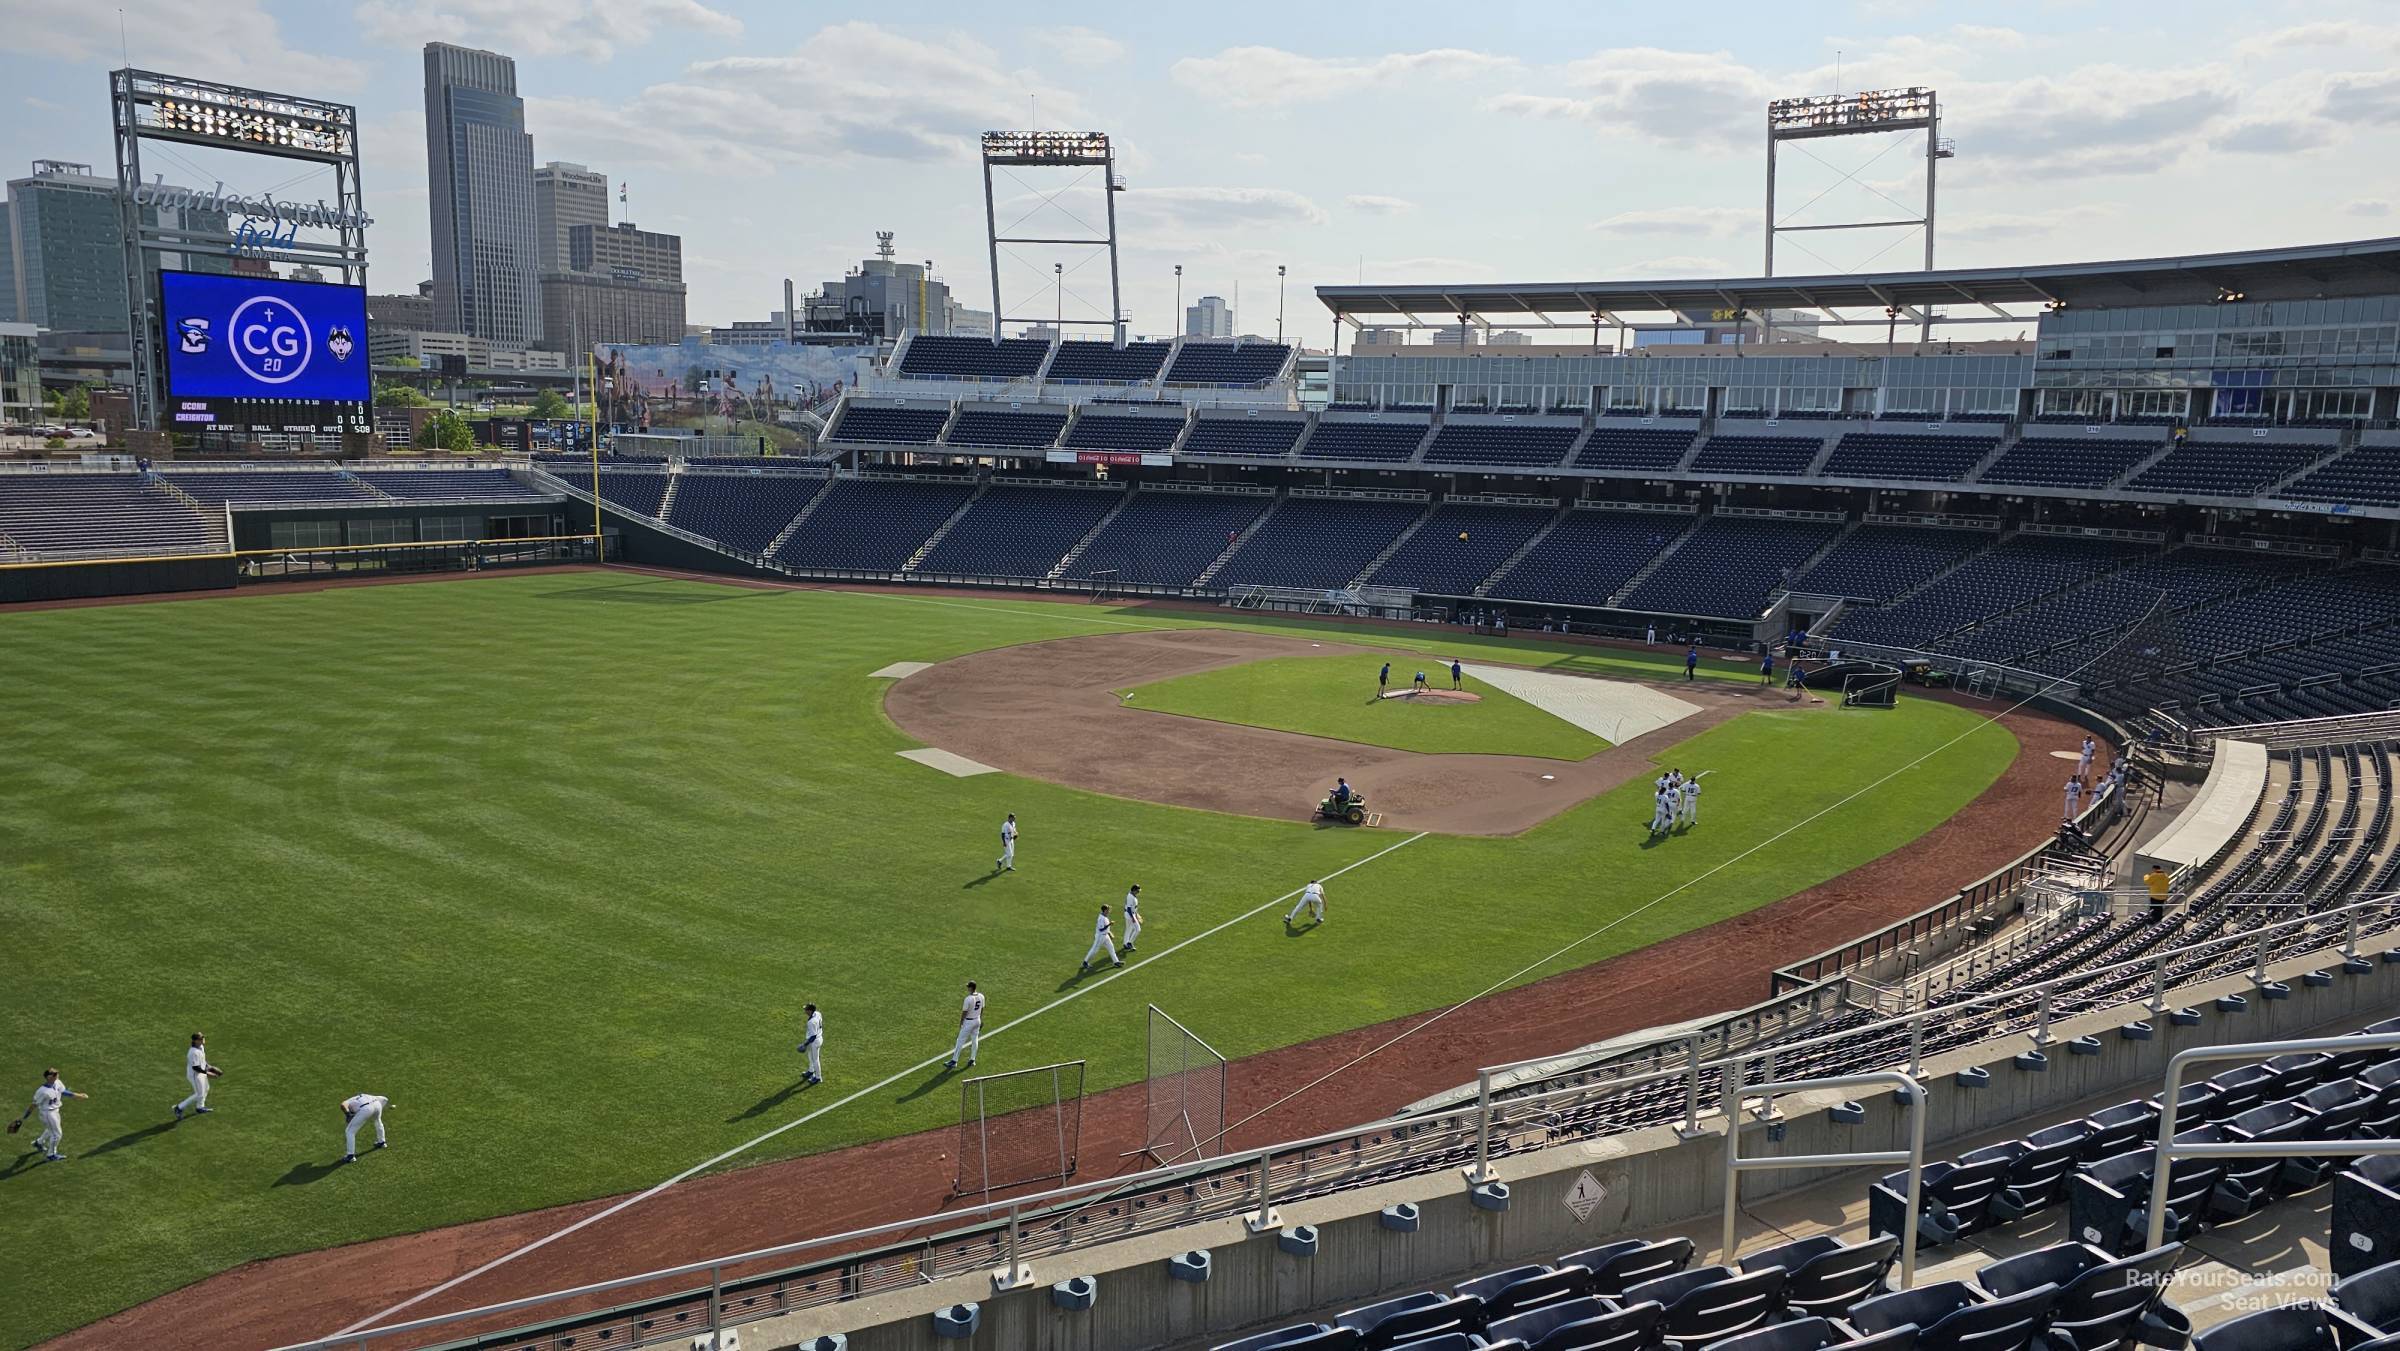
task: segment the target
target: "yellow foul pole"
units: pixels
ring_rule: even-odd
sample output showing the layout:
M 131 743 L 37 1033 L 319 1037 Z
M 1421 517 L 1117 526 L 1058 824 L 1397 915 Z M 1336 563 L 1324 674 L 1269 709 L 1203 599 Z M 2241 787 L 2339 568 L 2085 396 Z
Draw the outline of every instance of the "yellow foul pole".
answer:
M 587 385 L 592 397 L 592 416 L 590 441 L 591 463 L 591 490 L 594 507 L 594 524 L 592 534 L 595 562 L 605 562 L 602 529 L 600 478 L 599 393 L 596 366 L 588 349 L 586 355 L 587 372 L 591 377 Z

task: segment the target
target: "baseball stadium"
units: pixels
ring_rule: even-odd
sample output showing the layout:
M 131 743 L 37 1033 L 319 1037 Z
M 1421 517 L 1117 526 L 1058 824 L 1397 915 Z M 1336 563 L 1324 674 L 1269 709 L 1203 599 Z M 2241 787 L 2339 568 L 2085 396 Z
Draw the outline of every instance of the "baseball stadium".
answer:
M 0 1345 L 465 1351 L 1209 1348 L 2017 1351 L 2351 1351 L 2400 1339 L 2400 238 L 2203 255 L 1865 274 L 1319 287 L 1323 365 L 1291 341 L 905 335 L 812 423 L 806 455 L 691 454 L 603 427 L 591 453 L 0 463 L 0 685 L 8 694 L 0 907 L 18 975 L 0 1030 L 78 1092 L 6 1152 Z M 1789 113 L 1923 127 L 1940 152 L 1930 93 Z M 1499 324 L 1560 331 L 1557 346 L 1426 346 L 1393 335 Z M 195 1027 L 193 1100 L 167 1060 Z

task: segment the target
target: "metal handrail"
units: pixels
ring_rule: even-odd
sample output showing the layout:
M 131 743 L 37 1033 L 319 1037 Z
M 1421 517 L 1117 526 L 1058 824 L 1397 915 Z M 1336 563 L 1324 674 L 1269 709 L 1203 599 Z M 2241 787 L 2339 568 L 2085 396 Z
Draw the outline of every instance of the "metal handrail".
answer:
M 1924 1102 L 1923 1086 L 1914 1075 L 1893 1071 L 1877 1071 L 1851 1075 L 1762 1082 L 1744 1087 L 1738 1074 L 1724 1076 L 1721 1112 L 1726 1124 L 1720 1262 L 1731 1268 L 1738 1250 L 1739 1175 L 1743 1170 L 1797 1168 L 1845 1168 L 1857 1165 L 1906 1165 L 1906 1213 L 1901 1236 L 1899 1290 L 1910 1289 L 1916 1276 L 1927 1111 L 1909 1111 L 1909 1145 L 1905 1150 L 1848 1152 L 1814 1155 L 1740 1157 L 1741 1105 L 1747 1093 L 1765 1094 L 1770 1104 L 1775 1093 L 1879 1084 L 1895 1086 L 1909 1103 Z
M 2171 1164 L 2175 1158 L 2301 1158 L 2400 1154 L 2400 1139 L 2315 1140 L 2184 1144 L 2175 1139 L 2179 1091 L 2185 1066 L 2192 1063 L 2266 1059 L 2282 1055 L 2324 1051 L 2400 1048 L 2400 1032 L 2185 1049 L 2170 1059 L 2160 1100 L 2160 1126 L 2153 1161 L 2146 1251 L 2163 1245 Z

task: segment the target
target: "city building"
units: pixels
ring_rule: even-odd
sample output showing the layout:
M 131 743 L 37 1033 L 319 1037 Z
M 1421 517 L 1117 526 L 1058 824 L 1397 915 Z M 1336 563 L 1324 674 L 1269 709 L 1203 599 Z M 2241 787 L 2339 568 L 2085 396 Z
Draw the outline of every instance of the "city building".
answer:
M 436 329 L 432 282 L 428 280 L 420 283 L 414 294 L 369 295 L 367 300 L 369 327 L 371 331 L 432 331 Z
M 525 130 L 523 102 L 517 94 L 514 60 L 501 54 L 431 42 L 424 49 L 426 119 L 435 316 L 442 328 L 486 339 L 497 348 L 527 348 L 541 339 L 540 244 L 535 220 L 533 142 Z
M 0 319 L 55 330 L 126 333 L 128 325 L 121 205 L 116 178 L 95 176 L 89 164 L 37 159 L 30 175 L 8 181 L 6 206 L 0 212 Z M 143 206 L 140 210 L 144 225 L 221 234 L 229 232 L 229 214 L 221 208 Z M 230 271 L 228 259 L 163 252 L 152 255 L 152 267 L 217 272 Z
M 29 324 L 0 322 L 0 422 L 36 421 L 43 413 L 40 357 L 35 326 Z
M 811 333 L 845 335 L 858 342 L 892 342 L 908 331 L 945 335 L 958 331 L 953 326 L 964 311 L 946 283 L 933 276 L 933 264 L 898 261 L 892 232 L 880 231 L 875 255 L 842 278 L 823 283 L 818 292 L 802 301 L 800 328 Z M 981 333 L 988 335 L 991 329 L 986 315 Z
M 1526 334 L 1516 331 L 1493 331 L 1477 326 L 1453 324 L 1436 327 L 1430 332 L 1430 345 L 1437 347 L 1460 348 L 1470 347 L 1531 346 L 1531 340 Z
M 542 277 L 543 325 L 551 348 L 564 352 L 587 350 L 596 343 L 648 345 L 679 343 L 684 335 L 687 293 L 681 281 L 651 281 L 638 276 L 588 272 L 561 272 Z
M 1220 296 L 1204 295 L 1185 311 L 1184 337 L 1227 338 L 1233 335 L 1234 316 L 1231 309 Z
M 576 269 L 569 262 L 569 231 L 577 225 L 608 226 L 607 177 L 580 164 L 553 160 L 534 170 L 534 200 L 541 272 L 545 274 Z
M 466 356 L 470 372 L 509 371 L 552 371 L 568 369 L 564 352 L 507 348 L 470 335 L 451 332 L 376 330 L 371 324 L 368 339 L 369 358 L 377 365 L 412 362 L 424 369 L 437 369 L 444 356 Z
M 642 230 L 630 223 L 615 225 L 583 223 L 568 230 L 568 265 L 555 270 L 638 278 L 649 282 L 682 282 L 681 239 L 676 235 Z

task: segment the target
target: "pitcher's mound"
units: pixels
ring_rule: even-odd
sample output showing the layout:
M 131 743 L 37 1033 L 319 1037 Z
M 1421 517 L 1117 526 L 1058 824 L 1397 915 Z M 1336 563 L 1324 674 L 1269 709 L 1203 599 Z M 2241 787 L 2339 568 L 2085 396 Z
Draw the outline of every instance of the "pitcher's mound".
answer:
M 1384 691 L 1379 697 L 1383 699 L 1414 700 L 1441 703 L 1467 704 L 1481 702 L 1481 696 L 1473 692 L 1431 689 L 1423 690 L 1405 689 Z

